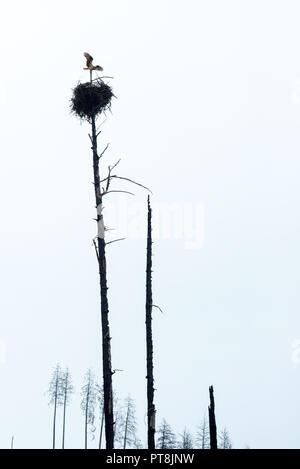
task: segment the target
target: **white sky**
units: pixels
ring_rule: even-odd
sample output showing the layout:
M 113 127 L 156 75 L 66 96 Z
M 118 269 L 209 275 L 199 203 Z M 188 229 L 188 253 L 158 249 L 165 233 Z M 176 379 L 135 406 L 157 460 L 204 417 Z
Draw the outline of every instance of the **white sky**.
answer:
M 14 433 L 16 448 L 48 448 L 51 444 L 51 413 L 45 395 L 52 366 L 59 362 L 70 367 L 77 393 L 69 409 L 67 447 L 82 447 L 84 427 L 79 405 L 79 393 L 84 373 L 89 366 L 100 375 L 100 327 L 97 268 L 91 240 L 96 233 L 90 145 L 87 134 L 90 129 L 68 113 L 71 90 L 79 80 L 85 80 L 83 52 L 87 50 L 113 79 L 115 99 L 98 144 L 112 143 L 103 164 L 110 164 L 122 156 L 119 172 L 152 187 L 154 208 L 164 204 L 190 204 L 204 208 L 204 246 L 200 249 L 186 249 L 185 240 L 156 238 L 154 248 L 154 301 L 164 309 L 164 316 L 154 310 L 156 399 L 158 422 L 164 417 L 178 433 L 186 426 L 194 433 L 208 405 L 208 385 L 214 384 L 218 427 L 228 427 L 235 447 L 268 448 L 300 448 L 300 365 L 292 361 L 292 341 L 300 338 L 299 301 L 299 249 L 300 51 L 300 2 L 289 0 L 179 0 L 15 1 L 1 3 L 0 36 L 1 63 L 0 88 L 1 166 L 0 170 L 1 252 L 0 341 L 6 352 L 5 363 L 0 364 L 0 448 L 7 448 Z M 121 398 L 130 392 L 138 407 L 140 437 L 145 441 L 146 396 L 144 330 L 145 239 L 130 239 L 110 246 L 108 251 L 113 367 L 125 370 L 114 377 L 115 389 Z M 145 204 L 146 194 L 136 189 L 135 203 Z M 125 200 L 131 202 L 122 194 L 109 201 Z

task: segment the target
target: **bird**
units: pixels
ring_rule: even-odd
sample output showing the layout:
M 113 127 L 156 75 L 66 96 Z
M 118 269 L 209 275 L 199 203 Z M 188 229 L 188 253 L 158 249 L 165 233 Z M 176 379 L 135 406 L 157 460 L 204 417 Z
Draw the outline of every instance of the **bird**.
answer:
M 84 55 L 86 59 L 86 68 L 85 66 L 84 70 L 88 70 L 92 71 L 95 70 L 99 71 L 103 71 L 103 68 L 101 66 L 97 65 L 93 65 L 93 57 L 89 54 L 86 52 L 84 52 Z

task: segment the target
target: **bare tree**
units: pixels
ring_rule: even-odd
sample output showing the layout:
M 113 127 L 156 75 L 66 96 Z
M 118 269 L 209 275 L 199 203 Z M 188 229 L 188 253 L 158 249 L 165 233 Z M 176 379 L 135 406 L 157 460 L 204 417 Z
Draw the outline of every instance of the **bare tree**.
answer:
M 219 448 L 222 449 L 232 449 L 232 443 L 229 434 L 228 429 L 227 431 L 226 426 L 221 432 L 219 435 Z
M 123 447 L 124 437 L 124 419 L 125 421 L 124 412 L 124 407 L 120 402 L 115 392 L 114 393 L 114 410 L 115 408 L 114 415 L 114 440 L 120 449 L 121 448 Z
M 181 437 L 178 443 L 178 447 L 181 449 L 193 449 L 193 438 L 190 432 L 185 428 L 183 432 L 180 436 Z
M 64 449 L 65 445 L 65 438 L 66 418 L 66 409 L 70 401 L 70 397 L 73 392 L 74 392 L 74 388 L 72 384 L 70 373 L 68 368 L 67 367 L 65 371 L 62 375 L 62 382 L 63 404 L 63 423 L 62 444 L 62 449 Z
M 205 415 L 201 424 L 198 428 L 197 434 L 196 437 L 196 441 L 200 449 L 209 449 L 210 447 L 210 442 L 209 429 L 208 422 L 206 417 Z
M 86 119 L 91 125 L 91 135 L 89 135 L 92 146 L 94 188 L 97 218 L 97 236 L 94 244 L 96 251 L 98 266 L 100 289 L 101 313 L 102 351 L 103 382 L 104 396 L 106 449 L 113 449 L 114 445 L 113 416 L 113 401 L 112 378 L 111 351 L 111 341 L 109 321 L 109 314 L 108 297 L 106 253 L 105 229 L 103 215 L 103 196 L 108 193 L 109 179 L 106 185 L 106 190 L 101 187 L 101 182 L 99 168 L 99 161 L 106 149 L 99 155 L 97 138 L 100 133 L 96 127 L 96 120 L 106 109 L 110 108 L 111 100 L 113 96 L 112 89 L 100 78 L 93 80 L 92 75 L 93 70 L 90 69 L 90 83 L 78 84 L 73 91 L 73 96 L 71 100 L 71 108 L 73 112 L 82 119 Z
M 123 435 L 123 449 L 125 449 L 134 442 L 136 438 L 136 434 L 137 426 L 135 405 L 133 400 L 129 394 L 125 401 L 125 411 L 122 420 L 121 427 Z
M 175 449 L 177 445 L 176 444 L 176 436 L 174 432 L 172 430 L 170 426 L 166 421 L 165 418 L 158 429 L 158 435 L 157 444 L 158 448 L 163 449 Z
M 94 423 L 95 417 L 95 409 L 97 402 L 97 385 L 93 374 L 91 370 L 88 370 L 85 377 L 85 384 L 83 385 L 81 395 L 82 395 L 81 408 L 84 414 L 85 418 L 85 450 L 88 446 L 87 442 L 88 438 L 88 432 L 89 426 L 92 433 L 95 431 Z
M 154 388 L 153 365 L 153 349 L 152 326 L 152 310 L 153 306 L 152 293 L 152 219 L 152 213 L 149 195 L 148 198 L 148 213 L 147 246 L 146 275 L 146 340 L 147 362 L 147 408 L 148 430 L 148 449 L 155 450 L 155 419 L 156 411 L 154 403 Z
M 108 288 L 107 283 L 106 254 L 106 244 L 104 236 L 105 231 L 104 227 L 102 199 L 102 194 L 100 182 L 99 165 L 100 156 L 98 155 L 97 144 L 97 135 L 95 118 L 93 115 L 92 120 L 92 141 L 93 161 L 94 181 L 95 197 L 97 212 L 97 223 L 98 227 L 97 244 L 97 256 L 100 280 L 101 313 L 102 335 L 102 353 L 103 375 L 104 403 L 105 419 L 106 449 L 113 449 L 114 445 L 113 412 L 112 364 L 111 363 L 111 342 L 109 320 L 109 312 L 107 292 Z
M 104 423 L 105 418 L 104 401 L 104 393 L 103 386 L 96 385 L 97 392 L 97 396 L 99 411 L 100 424 L 99 441 L 99 449 L 102 449 L 102 443 Z M 118 405 L 118 398 L 117 398 L 115 393 L 114 392 L 113 399 L 113 406 L 116 410 L 114 413 L 115 420 L 114 421 L 114 440 L 119 442 L 120 438 L 115 434 L 118 433 L 119 422 L 120 420 Z
M 214 391 L 213 386 L 212 385 L 209 388 L 210 404 L 208 408 L 209 415 L 209 419 L 210 439 L 210 449 L 217 449 L 217 431 L 215 415 Z
M 55 449 L 56 441 L 56 422 L 57 408 L 63 405 L 64 401 L 63 384 L 63 377 L 61 368 L 59 364 L 57 364 L 52 374 L 52 375 L 48 390 L 49 400 L 49 405 L 53 405 L 54 410 L 53 417 L 53 439 L 52 448 Z

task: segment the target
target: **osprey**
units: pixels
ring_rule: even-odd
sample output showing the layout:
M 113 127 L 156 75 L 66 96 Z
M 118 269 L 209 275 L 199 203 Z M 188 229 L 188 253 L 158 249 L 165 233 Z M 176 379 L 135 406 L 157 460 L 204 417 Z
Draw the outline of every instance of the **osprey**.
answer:
M 86 68 L 85 66 L 84 70 L 88 70 L 92 71 L 95 70 L 99 71 L 103 71 L 103 68 L 101 66 L 97 65 L 93 65 L 93 57 L 89 54 L 86 52 L 85 51 L 84 55 L 86 59 Z

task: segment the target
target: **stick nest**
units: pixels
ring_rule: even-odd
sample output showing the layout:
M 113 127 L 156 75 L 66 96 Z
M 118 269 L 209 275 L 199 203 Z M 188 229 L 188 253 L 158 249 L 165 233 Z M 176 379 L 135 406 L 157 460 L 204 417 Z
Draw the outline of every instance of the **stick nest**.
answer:
M 71 112 L 79 117 L 79 118 L 91 121 L 91 119 L 96 117 L 106 110 L 110 109 L 112 96 L 114 96 L 111 87 L 105 83 L 100 78 L 92 83 L 89 82 L 85 83 L 81 83 L 76 86 L 73 91 L 73 95 L 71 99 Z

